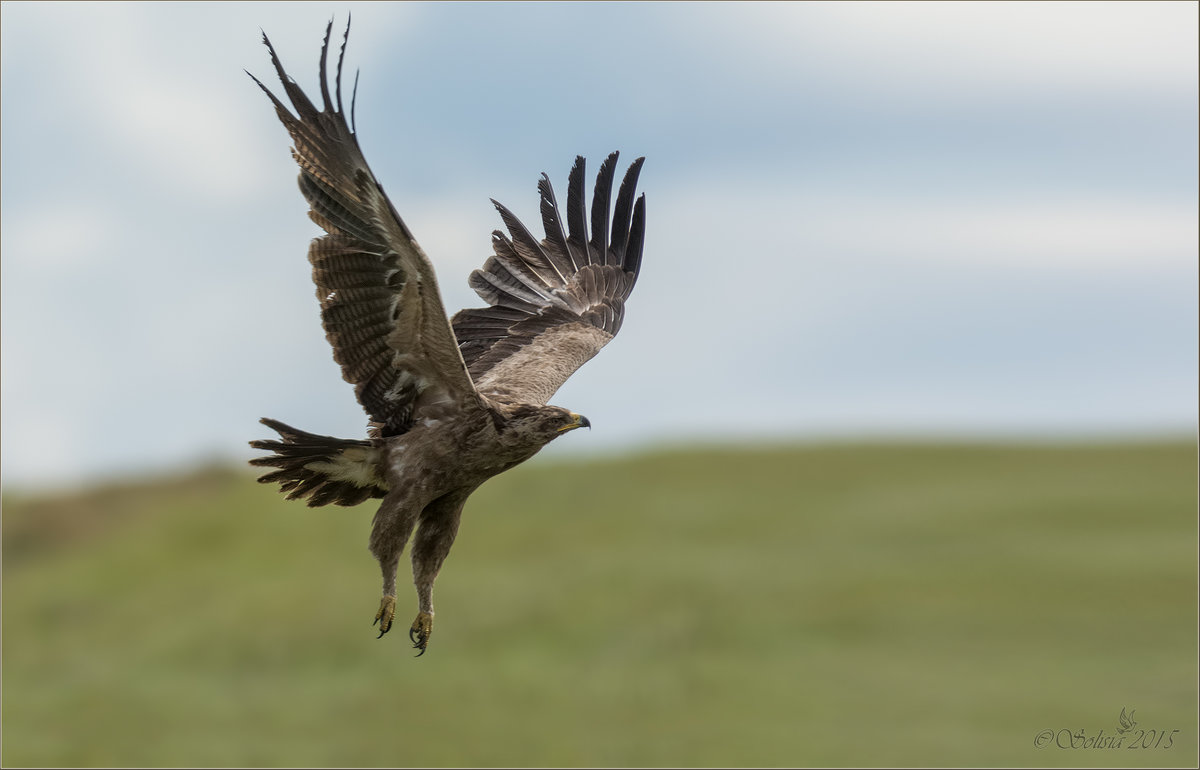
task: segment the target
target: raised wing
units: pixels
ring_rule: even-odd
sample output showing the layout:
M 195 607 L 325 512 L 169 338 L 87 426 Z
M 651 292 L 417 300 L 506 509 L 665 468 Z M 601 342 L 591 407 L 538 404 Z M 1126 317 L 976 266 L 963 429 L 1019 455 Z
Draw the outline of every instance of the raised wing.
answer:
M 341 99 L 341 74 L 349 27 L 341 48 L 335 82 L 336 105 L 330 97 L 326 66 L 332 21 L 325 34 L 320 60 L 320 83 L 323 106 L 319 111 L 284 70 L 268 38 L 263 39 L 295 115 L 257 79 L 253 79 L 270 98 L 293 141 L 293 156 L 300 168 L 299 185 L 310 206 L 309 216 L 328 234 L 313 240 L 309 251 L 324 330 L 345 379 L 355 385 L 357 398 L 383 436 L 405 432 L 422 408 L 436 405 L 464 407 L 478 401 L 441 301 L 432 266 L 367 166 L 352 127 L 347 125 Z
M 538 183 L 545 237 L 539 242 L 507 208 L 493 200 L 510 234 L 493 232 L 494 255 L 470 276 L 470 285 L 490 307 L 459 311 L 451 322 L 464 359 L 480 393 L 510 401 L 545 404 L 573 373 L 618 333 L 624 314 L 624 305 L 638 277 L 644 238 L 644 195 L 633 201 L 643 157 L 632 162 L 622 182 L 610 223 L 610 196 L 618 154 L 614 152 L 602 163 L 592 197 L 590 238 L 584 199 L 585 160 L 578 156 L 569 176 L 566 228 L 546 174 Z

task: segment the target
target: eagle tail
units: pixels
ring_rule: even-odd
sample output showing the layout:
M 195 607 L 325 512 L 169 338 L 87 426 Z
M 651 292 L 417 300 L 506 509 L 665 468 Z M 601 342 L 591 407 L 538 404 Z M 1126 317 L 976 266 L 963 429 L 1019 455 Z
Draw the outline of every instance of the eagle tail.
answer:
M 262 483 L 279 483 L 288 500 L 306 498 L 310 507 L 332 504 L 343 506 L 356 505 L 370 498 L 381 498 L 387 493 L 387 484 L 379 468 L 384 456 L 381 442 L 365 440 L 348 440 L 308 433 L 267 417 L 259 421 L 277 432 L 282 440 L 257 440 L 249 442 L 252 448 L 273 452 L 268 456 L 255 458 L 249 461 L 253 466 L 277 468 L 257 479 Z

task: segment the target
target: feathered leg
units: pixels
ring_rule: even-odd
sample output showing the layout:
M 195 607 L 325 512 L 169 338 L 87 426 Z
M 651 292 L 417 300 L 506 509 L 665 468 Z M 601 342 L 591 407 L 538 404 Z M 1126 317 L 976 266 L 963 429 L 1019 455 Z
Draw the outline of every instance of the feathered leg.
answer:
M 458 528 L 464 503 L 472 490 L 447 495 L 433 502 L 423 511 L 419 529 L 415 538 L 411 554 L 414 582 L 417 592 L 419 612 L 409 632 L 414 648 L 419 649 L 418 657 L 425 652 L 432 631 L 433 617 L 432 589 L 437 576 L 453 544 Z
M 395 489 L 386 495 L 374 518 L 369 547 L 379 562 L 383 580 L 383 596 L 375 620 L 380 626 L 379 638 L 390 630 L 395 615 L 396 595 L 396 582 L 399 559 L 416 523 L 421 506 L 414 504 L 404 489 Z

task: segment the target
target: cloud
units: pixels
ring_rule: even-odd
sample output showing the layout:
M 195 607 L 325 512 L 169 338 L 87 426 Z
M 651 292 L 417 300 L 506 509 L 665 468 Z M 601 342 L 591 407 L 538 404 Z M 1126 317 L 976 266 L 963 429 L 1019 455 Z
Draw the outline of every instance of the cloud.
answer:
M 1194 91 L 1197 80 L 1197 6 L 1193 3 L 1159 2 L 983 2 L 961 3 L 929 2 L 831 2 L 827 3 L 751 3 L 697 6 L 686 22 L 696 30 L 689 38 L 708 47 L 716 39 L 722 44 L 711 48 L 717 56 L 763 72 L 808 77 L 817 76 L 837 84 L 885 92 L 893 90 L 943 92 L 948 89 L 994 95 L 997 86 L 1009 92 L 1165 88 L 1177 91 Z M 766 60 L 775 66 L 760 68 L 756 63 Z
M 732 251 L 767 237 L 772 256 L 853 253 L 872 262 L 886 261 L 909 264 L 1007 267 L 1031 272 L 1087 270 L 1165 271 L 1186 276 L 1196 270 L 1197 216 L 1195 200 L 1147 200 L 1111 192 L 1107 195 L 1034 192 L 1006 195 L 991 190 L 967 198 L 826 191 L 801 185 L 760 184 L 749 194 L 731 179 L 703 191 L 691 189 L 662 189 L 656 215 L 669 222 L 670 231 L 688 230 L 703 233 L 706 245 Z M 712 228 L 710 223 L 730 223 L 730 228 Z
M 13 217 L 6 221 L 0 239 L 6 258 L 6 274 L 15 280 L 52 280 L 95 261 L 100 253 L 111 245 L 119 235 L 119 214 L 98 200 L 64 197 L 52 205 L 24 210 L 19 218 Z
M 268 84 L 274 76 L 258 31 L 259 24 L 269 28 L 277 44 L 305 40 L 304 53 L 310 54 L 328 19 L 328 9 L 292 4 L 229 4 L 217 12 L 203 6 L 105 3 L 27 7 L 5 4 L 4 85 L 7 100 L 39 105 L 46 113 L 39 122 L 75 125 L 86 130 L 89 152 L 103 157 L 111 180 L 140 181 L 147 193 L 230 204 L 245 204 L 264 192 L 263 180 L 271 178 L 262 159 L 278 147 L 280 133 L 260 119 L 264 97 L 240 69 L 256 71 Z M 387 41 L 386 32 L 405 12 L 402 6 L 371 7 L 371 24 L 358 24 L 354 31 L 354 61 L 370 61 Z

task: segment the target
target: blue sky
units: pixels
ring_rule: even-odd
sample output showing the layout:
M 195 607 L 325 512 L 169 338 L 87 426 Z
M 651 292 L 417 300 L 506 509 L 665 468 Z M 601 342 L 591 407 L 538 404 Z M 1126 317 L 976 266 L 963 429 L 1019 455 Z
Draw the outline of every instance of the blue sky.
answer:
M 489 254 L 489 232 L 501 225 L 487 198 L 502 200 L 529 224 L 537 224 L 536 178 L 544 170 L 562 191 L 573 156 L 643 155 L 649 226 L 643 272 L 620 337 L 558 393 L 555 402 L 590 416 L 595 428 L 552 445 L 558 454 L 696 441 L 884 436 L 1092 436 L 1194 431 L 1197 420 L 1197 4 L 1193 3 L 598 4 L 13 4 L 2 8 L 2 454 L 4 484 L 44 485 L 249 456 L 245 442 L 264 433 L 256 418 L 268 415 L 320 433 L 360 437 L 365 422 L 323 339 L 304 253 L 316 230 L 306 217 L 284 131 L 243 70 L 272 75 L 258 29 L 267 30 L 291 74 L 311 93 L 324 23 L 354 13 L 347 67 L 361 69 L 357 111 L 360 140 L 377 176 L 437 267 L 448 309 L 478 305 L 465 277 Z

